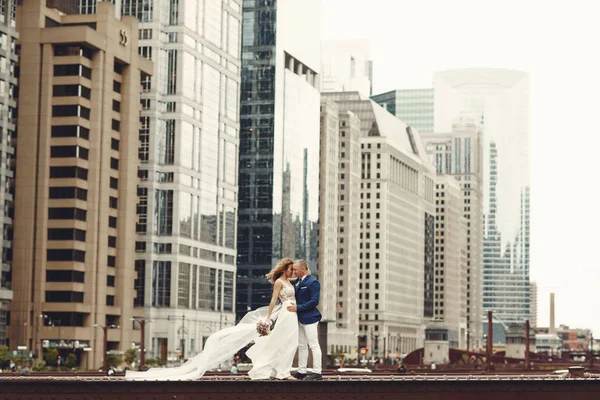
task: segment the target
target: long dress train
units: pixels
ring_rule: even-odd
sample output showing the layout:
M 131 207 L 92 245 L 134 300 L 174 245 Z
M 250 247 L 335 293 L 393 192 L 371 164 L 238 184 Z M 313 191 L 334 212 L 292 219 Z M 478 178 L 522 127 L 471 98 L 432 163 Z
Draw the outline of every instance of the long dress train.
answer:
M 287 311 L 287 306 L 294 302 L 294 288 L 288 281 L 281 292 L 280 299 L 283 305 L 277 305 L 271 315 L 271 319 L 277 320 L 275 327 L 270 335 L 262 337 L 258 335 L 256 328 L 258 322 L 266 320 L 269 307 L 263 307 L 247 313 L 237 325 L 223 329 L 210 335 L 205 344 L 203 351 L 179 367 L 171 368 L 152 368 L 147 371 L 126 371 L 126 380 L 132 381 L 147 380 L 157 381 L 176 380 L 196 380 L 203 376 L 206 371 L 218 367 L 219 364 L 232 359 L 236 352 L 254 341 L 255 343 L 247 353 L 253 362 L 253 368 L 249 373 L 252 379 L 267 379 L 271 377 L 284 378 L 288 376 L 292 364 L 298 341 L 298 326 L 296 313 Z

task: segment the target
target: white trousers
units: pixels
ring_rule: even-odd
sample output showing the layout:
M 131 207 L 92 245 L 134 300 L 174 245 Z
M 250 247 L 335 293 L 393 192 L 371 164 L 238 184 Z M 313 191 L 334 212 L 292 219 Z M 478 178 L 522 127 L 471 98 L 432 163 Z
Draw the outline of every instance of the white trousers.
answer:
M 313 358 L 313 373 L 322 374 L 322 355 L 318 340 L 318 322 L 311 324 L 303 324 L 299 323 L 299 335 L 298 358 L 298 372 L 306 375 L 306 371 L 308 360 L 308 347 L 310 347 Z

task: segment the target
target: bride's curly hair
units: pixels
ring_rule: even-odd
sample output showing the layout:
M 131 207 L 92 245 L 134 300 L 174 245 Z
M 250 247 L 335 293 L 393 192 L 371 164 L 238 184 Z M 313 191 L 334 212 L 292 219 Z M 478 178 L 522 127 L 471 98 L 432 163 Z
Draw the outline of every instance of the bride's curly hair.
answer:
M 290 258 L 285 258 L 281 259 L 277 266 L 272 269 L 267 275 L 266 273 L 266 279 L 267 277 L 268 281 L 274 284 L 277 279 L 283 275 L 283 274 L 289 266 L 290 265 L 294 263 L 294 261 Z

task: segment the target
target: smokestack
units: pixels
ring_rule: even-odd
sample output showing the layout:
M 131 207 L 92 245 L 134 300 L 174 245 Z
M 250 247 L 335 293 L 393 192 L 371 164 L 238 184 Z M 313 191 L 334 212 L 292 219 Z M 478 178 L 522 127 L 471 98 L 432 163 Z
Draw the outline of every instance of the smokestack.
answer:
M 549 333 L 551 334 L 555 334 L 556 332 L 555 317 L 555 295 L 554 293 L 550 293 L 550 314 Z

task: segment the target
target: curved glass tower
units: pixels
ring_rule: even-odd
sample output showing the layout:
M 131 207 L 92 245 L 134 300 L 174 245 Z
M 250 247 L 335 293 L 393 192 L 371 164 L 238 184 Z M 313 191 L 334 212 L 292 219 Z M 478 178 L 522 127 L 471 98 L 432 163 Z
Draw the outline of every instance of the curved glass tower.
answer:
M 521 323 L 530 318 L 530 288 L 529 229 L 530 211 L 529 198 L 530 182 L 529 149 L 529 79 L 527 74 L 519 71 L 495 69 L 464 69 L 439 72 L 434 76 L 435 132 L 451 131 L 452 124 L 458 117 L 466 115 L 479 121 L 483 130 L 484 170 L 483 269 L 483 311 L 493 310 L 498 318 L 506 323 L 513 322 Z

